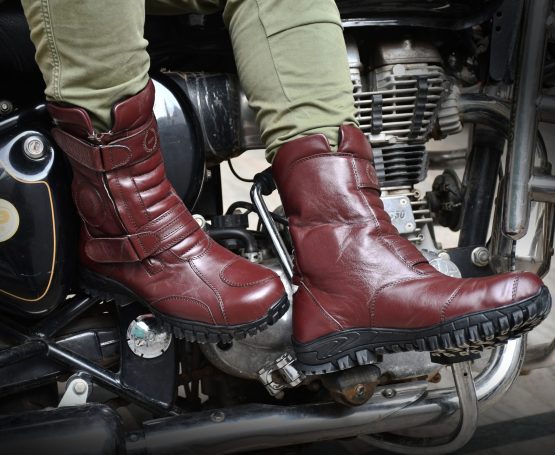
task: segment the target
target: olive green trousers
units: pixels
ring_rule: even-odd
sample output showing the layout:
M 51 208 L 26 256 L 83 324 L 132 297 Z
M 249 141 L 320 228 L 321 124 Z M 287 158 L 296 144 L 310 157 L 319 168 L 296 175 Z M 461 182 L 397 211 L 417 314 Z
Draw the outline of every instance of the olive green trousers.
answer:
M 143 37 L 145 14 L 213 13 L 221 10 L 231 37 L 240 80 L 251 106 L 255 111 L 270 161 L 279 146 L 288 141 L 308 134 L 323 133 L 328 137 L 332 146 L 337 144 L 338 126 L 344 123 L 355 123 L 352 89 L 339 14 L 334 0 L 38 0 L 22 0 L 36 50 L 36 58 L 46 83 L 46 96 L 48 100 L 80 106 L 90 112 L 95 127 L 101 131 L 111 128 L 111 107 L 120 100 L 135 94 L 145 87 L 148 79 L 149 57 L 146 51 L 147 42 Z

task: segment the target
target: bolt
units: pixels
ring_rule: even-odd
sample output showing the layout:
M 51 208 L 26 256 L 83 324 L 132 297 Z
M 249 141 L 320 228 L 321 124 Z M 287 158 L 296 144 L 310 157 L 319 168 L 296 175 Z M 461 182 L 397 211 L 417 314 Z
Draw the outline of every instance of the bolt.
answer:
M 358 384 L 355 389 L 355 393 L 357 397 L 361 398 L 364 397 L 364 396 L 366 392 L 365 386 L 362 384 Z
M 43 158 L 44 152 L 45 147 L 43 142 L 40 137 L 36 136 L 29 136 L 25 141 L 23 147 L 25 155 L 29 158 L 33 160 L 37 160 Z
M 490 260 L 490 254 L 487 248 L 483 247 L 477 247 L 472 251 L 471 255 L 471 259 L 474 265 L 480 267 L 484 267 L 488 265 Z
M 226 416 L 224 412 L 219 410 L 214 412 L 213 412 L 210 417 L 211 420 L 215 423 L 220 423 L 224 421 Z
M 402 205 L 406 205 L 408 204 L 408 200 L 404 198 L 399 200 L 401 206 Z
M 410 232 L 410 231 L 414 230 L 414 224 L 411 222 L 407 223 L 406 222 L 405 228 L 406 230 Z
M 442 251 L 438 253 L 438 257 L 444 260 L 450 260 L 450 257 L 448 253 L 444 251 Z
M 88 387 L 86 382 L 82 380 L 76 380 L 73 385 L 73 389 L 76 394 L 78 395 L 82 395 L 83 394 L 87 391 Z
M 393 398 L 396 394 L 396 393 L 395 389 L 389 388 L 383 390 L 382 395 L 386 398 Z
M 8 114 L 13 110 L 13 106 L 11 102 L 5 100 L 1 100 L 3 101 L 0 101 L 0 114 Z

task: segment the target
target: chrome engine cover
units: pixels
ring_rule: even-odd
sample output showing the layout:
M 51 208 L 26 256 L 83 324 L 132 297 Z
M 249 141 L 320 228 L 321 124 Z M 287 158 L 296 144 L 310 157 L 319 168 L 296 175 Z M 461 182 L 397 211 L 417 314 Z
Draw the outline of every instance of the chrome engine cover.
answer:
M 266 365 L 274 361 L 285 353 L 294 353 L 291 343 L 292 327 L 292 309 L 291 304 L 284 316 L 273 325 L 268 327 L 265 331 L 241 340 L 235 340 L 228 344 L 200 344 L 200 349 L 208 360 L 219 369 L 231 375 L 243 378 L 258 380 L 258 371 Z M 269 268 L 279 275 L 285 287 L 290 303 L 292 303 L 293 289 L 286 277 L 277 259 L 270 259 L 260 264 Z

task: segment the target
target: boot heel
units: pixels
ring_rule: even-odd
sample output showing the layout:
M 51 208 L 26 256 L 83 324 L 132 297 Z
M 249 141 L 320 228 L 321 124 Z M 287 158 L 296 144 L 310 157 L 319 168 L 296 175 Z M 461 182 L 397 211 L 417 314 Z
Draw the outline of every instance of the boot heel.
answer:
M 97 297 L 107 301 L 113 301 L 120 306 L 124 306 L 138 300 L 130 291 L 118 283 L 105 277 L 103 277 L 87 269 L 80 269 L 80 286 L 84 291 L 84 292 L 92 297 Z

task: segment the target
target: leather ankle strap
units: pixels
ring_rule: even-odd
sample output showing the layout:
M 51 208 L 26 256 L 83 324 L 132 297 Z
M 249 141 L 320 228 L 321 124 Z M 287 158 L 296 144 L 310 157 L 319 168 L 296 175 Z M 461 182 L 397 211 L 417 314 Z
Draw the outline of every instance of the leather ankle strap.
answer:
M 179 236 L 172 235 L 175 231 L 175 225 L 180 220 L 176 219 L 175 222 L 169 223 L 161 228 L 154 232 L 140 232 L 133 234 L 118 237 L 102 238 L 94 238 L 86 231 L 85 253 L 91 260 L 101 263 L 123 263 L 138 262 L 167 250 L 194 233 L 201 228 L 193 218 L 185 224 L 184 228 L 179 230 Z
M 72 160 L 89 169 L 99 172 L 108 172 L 137 163 L 153 155 L 159 148 L 159 137 L 154 116 L 151 116 L 150 121 L 145 125 L 131 132 L 126 136 L 106 144 L 94 144 L 81 139 L 59 128 L 53 129 L 52 133 L 57 143 Z

